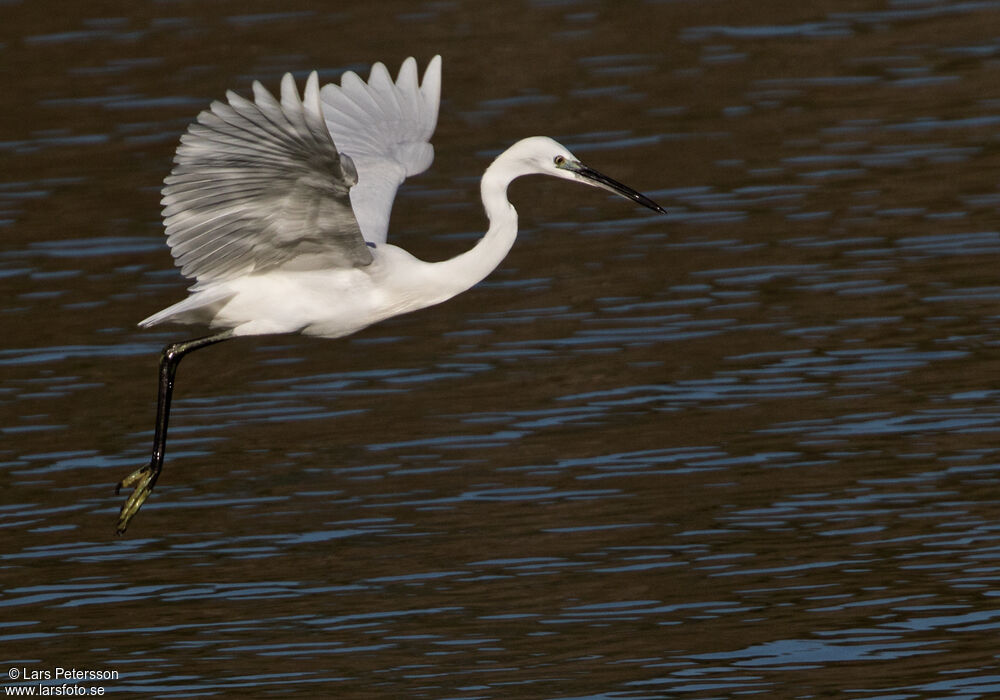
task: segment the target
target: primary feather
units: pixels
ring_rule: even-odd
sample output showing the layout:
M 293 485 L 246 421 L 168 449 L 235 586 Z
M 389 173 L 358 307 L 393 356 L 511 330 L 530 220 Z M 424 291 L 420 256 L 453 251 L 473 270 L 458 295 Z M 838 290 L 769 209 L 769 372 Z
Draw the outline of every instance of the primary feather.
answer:
M 182 137 L 172 173 L 166 178 L 162 203 L 168 245 L 183 274 L 196 280 L 196 287 L 282 267 L 303 270 L 365 265 L 372 259 L 350 205 L 349 188 L 357 181 L 353 165 L 339 154 L 321 115 L 317 75 L 313 73 L 307 81 L 303 102 L 289 73 L 282 80 L 280 104 L 259 82 L 253 84 L 254 102 L 227 92 L 228 104 L 218 101 L 202 112 Z
M 405 178 L 423 172 L 433 162 L 433 149 L 429 142 L 436 126 L 441 92 L 441 57 L 436 55 L 429 63 L 420 82 L 415 58 L 404 60 L 395 83 L 382 63 L 374 63 L 367 83 L 352 71 L 343 74 L 340 86 L 328 83 L 321 91 L 323 116 L 340 152 L 350 156 L 358 170 L 358 184 L 351 189 L 350 196 L 354 212 L 366 240 L 377 244 L 386 242 L 390 214 L 396 191 Z

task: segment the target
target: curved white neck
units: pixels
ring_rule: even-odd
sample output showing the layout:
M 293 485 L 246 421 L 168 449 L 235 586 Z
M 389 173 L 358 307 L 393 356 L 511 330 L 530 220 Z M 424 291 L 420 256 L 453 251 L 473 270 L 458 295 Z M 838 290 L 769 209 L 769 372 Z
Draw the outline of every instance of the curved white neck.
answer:
M 516 238 L 518 222 L 517 212 L 507 199 L 507 187 L 512 180 L 527 172 L 521 164 L 505 157 L 506 151 L 489 166 L 482 177 L 480 185 L 482 200 L 489 223 L 488 231 L 471 249 L 446 261 L 434 264 L 435 271 L 443 291 L 452 296 L 470 288 L 488 276 L 508 254 Z

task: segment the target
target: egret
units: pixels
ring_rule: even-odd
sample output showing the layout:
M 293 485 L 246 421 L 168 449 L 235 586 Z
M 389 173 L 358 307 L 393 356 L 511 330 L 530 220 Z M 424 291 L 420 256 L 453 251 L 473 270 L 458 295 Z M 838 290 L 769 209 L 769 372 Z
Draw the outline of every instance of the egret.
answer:
M 406 58 L 394 82 L 383 63 L 373 65 L 367 83 L 352 71 L 344 73 L 339 84 L 320 86 L 315 71 L 308 77 L 302 96 L 291 74 L 283 75 L 279 100 L 254 81 L 252 102 L 231 92 L 202 112 L 182 136 L 162 196 L 166 241 L 183 275 L 194 280 L 187 298 L 139 322 L 143 328 L 166 322 L 207 325 L 215 334 L 165 346 L 160 359 L 156 421 L 150 462 L 125 477 L 115 488 L 134 487 L 120 511 L 116 532 L 121 535 L 153 489 L 163 468 L 170 406 L 178 364 L 190 352 L 239 336 L 298 333 L 326 338 L 341 338 L 390 317 L 440 303 L 476 285 L 497 267 L 514 244 L 518 215 L 505 194 L 515 177 L 544 174 L 603 188 L 663 214 L 665 210 L 651 199 L 581 163 L 568 149 L 548 137 L 523 138 L 502 153 L 486 168 L 479 185 L 489 229 L 470 250 L 443 262 L 425 262 L 386 242 L 391 209 L 397 188 L 406 178 L 425 171 L 434 159 L 429 140 L 436 126 L 441 88 L 441 58 L 433 57 L 420 80 L 415 59 Z

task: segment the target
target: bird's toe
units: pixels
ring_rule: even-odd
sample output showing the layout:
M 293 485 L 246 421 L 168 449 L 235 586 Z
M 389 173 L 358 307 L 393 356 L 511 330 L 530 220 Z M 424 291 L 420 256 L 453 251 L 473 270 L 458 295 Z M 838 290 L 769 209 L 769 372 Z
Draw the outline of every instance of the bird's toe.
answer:
M 156 473 L 151 465 L 146 465 L 130 474 L 116 485 L 116 496 L 121 488 L 134 486 L 134 490 L 126 500 L 121 509 L 116 528 L 116 534 L 120 535 L 125 532 L 131 520 L 139 510 L 150 494 L 156 479 Z

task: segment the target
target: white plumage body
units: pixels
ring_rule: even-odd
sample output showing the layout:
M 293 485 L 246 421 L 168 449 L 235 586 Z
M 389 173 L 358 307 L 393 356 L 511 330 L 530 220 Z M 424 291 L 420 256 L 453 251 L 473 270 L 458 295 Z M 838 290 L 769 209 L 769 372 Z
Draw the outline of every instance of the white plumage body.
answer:
M 294 333 L 330 338 L 348 335 L 387 318 L 444 301 L 462 291 L 443 289 L 434 283 L 434 264 L 421 261 L 397 246 L 382 244 L 373 251 L 373 261 L 366 267 L 303 271 L 273 271 L 260 275 L 249 275 L 213 284 L 194 292 L 186 299 L 143 321 L 142 325 L 147 326 L 166 321 L 203 324 L 222 329 L 232 329 L 235 335 L 252 335 Z

